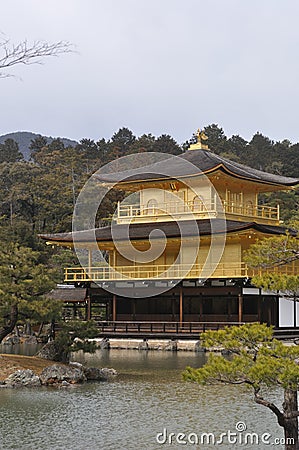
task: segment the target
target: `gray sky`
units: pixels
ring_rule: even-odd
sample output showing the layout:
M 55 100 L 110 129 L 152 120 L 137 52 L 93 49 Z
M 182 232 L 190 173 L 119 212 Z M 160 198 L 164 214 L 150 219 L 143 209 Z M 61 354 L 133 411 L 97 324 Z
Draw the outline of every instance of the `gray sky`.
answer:
M 150 132 L 155 135 L 170 134 L 180 143 L 188 139 L 197 128 L 213 123 L 221 125 L 227 136 L 238 134 L 249 140 L 257 130 L 275 140 L 289 139 L 293 142 L 299 142 L 298 110 L 299 102 L 299 0 L 42 0 L 1 0 L 0 31 L 16 42 L 25 38 L 31 41 L 39 39 L 50 41 L 69 40 L 77 46 L 78 54 L 70 54 L 46 59 L 44 65 L 20 66 L 10 71 L 19 78 L 0 79 L 1 116 L 0 134 L 16 131 L 32 131 L 47 135 L 68 137 L 72 139 L 109 137 L 122 126 L 128 127 L 137 135 Z

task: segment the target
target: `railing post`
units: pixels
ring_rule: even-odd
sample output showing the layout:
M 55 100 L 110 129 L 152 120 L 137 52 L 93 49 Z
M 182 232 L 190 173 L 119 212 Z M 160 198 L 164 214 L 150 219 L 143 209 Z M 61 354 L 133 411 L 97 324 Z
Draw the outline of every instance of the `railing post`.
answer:
M 91 274 L 92 262 L 92 249 L 89 248 L 88 251 L 88 277 L 91 278 Z

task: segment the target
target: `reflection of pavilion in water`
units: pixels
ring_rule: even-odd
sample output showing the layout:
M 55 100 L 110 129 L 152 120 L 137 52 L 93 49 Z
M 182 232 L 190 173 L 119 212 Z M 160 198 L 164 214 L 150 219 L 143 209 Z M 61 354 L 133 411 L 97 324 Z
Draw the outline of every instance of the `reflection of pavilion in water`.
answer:
M 113 239 L 110 226 L 96 229 L 95 235 L 98 247 L 109 255 L 109 265 L 95 264 L 91 233 L 87 230 L 76 236 L 76 244 L 89 251 L 88 265 L 65 269 L 65 282 L 74 288 L 63 288 L 53 294 L 59 296 L 62 291 L 65 303 L 75 305 L 85 318 L 94 317 L 117 329 L 116 324 L 122 322 L 122 327 L 132 327 L 137 332 L 151 323 L 153 336 L 159 322 L 161 331 L 166 326 L 197 329 L 200 323 L 233 323 L 259 321 L 279 326 L 296 326 L 297 305 L 272 292 L 264 292 L 252 286 L 250 280 L 255 272 L 248 268 L 243 259 L 244 251 L 258 239 L 286 233 L 285 228 L 280 225 L 279 207 L 269 207 L 259 203 L 259 194 L 292 188 L 299 180 L 267 173 L 230 161 L 210 152 L 199 136 L 196 144 L 191 145 L 188 151 L 179 157 L 167 159 L 160 165 L 168 175 L 155 175 L 151 166 L 144 167 L 142 175 L 125 176 L 122 172 L 98 175 L 99 183 L 110 184 L 131 194 L 123 202 L 118 204 L 114 219 L 113 229 L 118 237 Z M 134 251 L 141 253 L 162 247 L 161 234 L 150 240 L 149 236 L 156 229 L 164 233 L 163 251 L 146 263 L 134 258 Z M 73 247 L 73 233 L 41 236 L 52 244 Z M 274 269 L 290 274 L 298 274 L 298 264 L 294 263 Z M 193 169 L 180 174 L 176 165 L 177 160 L 191 162 Z M 128 239 L 123 236 L 128 228 L 132 248 L 128 248 Z M 198 231 L 194 233 L 194 223 Z

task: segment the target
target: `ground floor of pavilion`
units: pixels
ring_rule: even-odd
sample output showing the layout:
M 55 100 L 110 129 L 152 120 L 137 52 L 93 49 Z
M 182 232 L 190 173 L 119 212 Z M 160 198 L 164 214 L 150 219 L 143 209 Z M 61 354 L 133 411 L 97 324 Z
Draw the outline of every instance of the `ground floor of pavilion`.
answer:
M 249 322 L 257 322 L 266 323 L 277 328 L 299 328 L 299 307 L 295 301 L 281 297 L 278 293 L 263 291 L 252 286 L 242 280 L 214 280 L 201 285 L 197 280 L 184 281 L 161 293 L 161 286 L 136 284 L 109 286 L 109 291 L 93 283 L 89 283 L 78 285 L 61 285 L 51 293 L 52 297 L 64 301 L 64 317 L 66 321 L 75 318 L 86 320 L 94 319 L 104 331 L 105 326 L 117 334 L 117 330 L 131 330 L 133 334 L 144 334 L 146 330 L 153 335 L 173 330 L 192 333 L 211 328 L 218 328 L 227 324 L 237 324 Z

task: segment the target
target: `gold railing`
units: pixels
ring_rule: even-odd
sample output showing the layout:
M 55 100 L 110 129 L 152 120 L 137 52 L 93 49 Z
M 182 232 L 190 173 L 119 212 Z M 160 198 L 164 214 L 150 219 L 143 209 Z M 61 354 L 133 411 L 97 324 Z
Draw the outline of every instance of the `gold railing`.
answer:
M 96 281 L 107 281 L 122 280 L 126 281 L 151 280 L 191 279 L 210 278 L 241 278 L 250 277 L 267 272 L 276 273 L 281 273 L 291 275 L 295 275 L 299 273 L 299 265 L 295 263 L 287 265 L 279 266 L 269 269 L 259 270 L 261 269 L 251 269 L 244 263 L 219 263 L 216 267 L 198 264 L 192 266 L 183 264 L 170 266 L 164 265 L 147 265 L 125 266 L 120 266 L 113 268 L 109 266 L 93 267 L 74 267 L 65 269 L 65 282 Z
M 141 220 L 152 217 L 183 215 L 194 214 L 203 217 L 217 216 L 224 213 L 228 216 L 232 215 L 235 216 L 244 217 L 252 219 L 261 219 L 272 222 L 279 222 L 279 206 L 275 207 L 271 207 L 264 205 L 244 205 L 234 202 L 228 202 L 224 201 L 223 204 L 217 207 L 216 203 L 201 203 L 197 204 L 192 201 L 185 202 L 181 201 L 179 202 L 167 202 L 147 207 L 145 205 L 133 204 L 129 205 L 118 203 L 117 212 L 117 220 L 119 221 L 129 219 Z
M 266 205 L 246 206 L 232 202 L 231 203 L 225 202 L 223 204 L 224 210 L 226 214 L 230 214 L 242 216 L 244 217 L 266 219 L 272 221 L 279 221 L 279 205 L 276 207 L 270 207 Z

